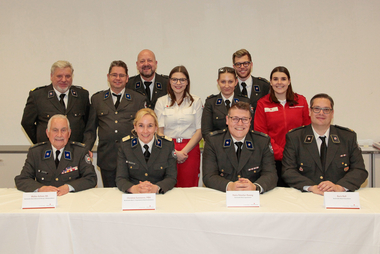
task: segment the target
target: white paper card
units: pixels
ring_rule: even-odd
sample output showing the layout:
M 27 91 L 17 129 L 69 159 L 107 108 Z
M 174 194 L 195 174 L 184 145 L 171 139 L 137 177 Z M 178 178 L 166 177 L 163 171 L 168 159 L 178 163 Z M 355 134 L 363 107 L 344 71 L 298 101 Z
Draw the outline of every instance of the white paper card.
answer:
M 29 209 L 48 208 L 56 208 L 57 204 L 57 192 L 29 192 L 27 193 L 23 193 L 22 208 L 23 209 Z
M 155 210 L 156 208 L 156 194 L 154 193 L 148 193 L 144 194 L 123 194 L 122 197 L 122 209 L 123 211 L 128 210 Z
M 226 194 L 226 201 L 227 207 L 260 207 L 260 202 L 259 191 L 227 191 Z
M 324 192 L 324 205 L 326 209 L 360 209 L 360 204 L 359 193 L 357 192 Z

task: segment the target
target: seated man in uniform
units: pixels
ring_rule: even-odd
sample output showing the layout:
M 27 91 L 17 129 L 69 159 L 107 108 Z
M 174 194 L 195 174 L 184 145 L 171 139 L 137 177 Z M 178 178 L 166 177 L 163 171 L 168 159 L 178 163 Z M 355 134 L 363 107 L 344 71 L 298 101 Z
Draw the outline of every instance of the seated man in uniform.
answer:
M 246 190 L 264 192 L 273 189 L 277 183 L 277 175 L 274 162 L 273 151 L 270 144 L 270 139 L 268 135 L 251 130 L 250 129 L 251 118 L 250 105 L 244 102 L 237 102 L 231 106 L 226 117 L 226 122 L 228 126 L 228 130 L 224 130 L 211 132 L 204 149 L 203 158 L 203 181 L 205 186 L 222 191 L 229 191 Z
M 311 99 L 309 113 L 312 120 L 310 125 L 300 127 L 290 131 L 286 136 L 286 143 L 282 162 L 283 166 L 282 171 L 282 176 L 285 182 L 290 186 L 303 191 L 307 191 L 322 195 L 325 191 L 341 192 L 358 190 L 369 174 L 366 170 L 361 152 L 357 143 L 356 133 L 349 129 L 335 125 L 330 125 L 334 115 L 333 105 L 334 106 L 333 98 L 326 94 L 317 94 Z
M 57 192 L 58 197 L 73 191 L 79 191 L 95 187 L 97 183 L 97 177 L 93 166 L 89 156 L 88 151 L 82 143 L 72 142 L 68 143 L 71 131 L 68 119 L 62 115 L 55 115 L 49 120 L 46 132 L 49 142 L 44 142 L 34 145 L 30 148 L 23 168 L 20 175 L 15 177 L 15 182 L 18 190 L 29 192 L 37 191 L 40 192 Z

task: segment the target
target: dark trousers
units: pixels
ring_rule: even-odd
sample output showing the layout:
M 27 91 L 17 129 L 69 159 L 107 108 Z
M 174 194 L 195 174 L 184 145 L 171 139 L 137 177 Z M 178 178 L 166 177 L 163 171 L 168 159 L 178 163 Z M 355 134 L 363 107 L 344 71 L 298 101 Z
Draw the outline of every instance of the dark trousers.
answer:
M 114 170 L 108 171 L 110 170 L 104 170 L 100 169 L 103 183 L 104 188 L 105 187 L 116 187 L 116 169 Z
M 278 178 L 277 186 L 280 187 L 289 187 L 289 185 L 285 183 L 281 176 L 282 172 L 282 161 L 277 161 L 277 160 L 275 161 L 276 167 Z

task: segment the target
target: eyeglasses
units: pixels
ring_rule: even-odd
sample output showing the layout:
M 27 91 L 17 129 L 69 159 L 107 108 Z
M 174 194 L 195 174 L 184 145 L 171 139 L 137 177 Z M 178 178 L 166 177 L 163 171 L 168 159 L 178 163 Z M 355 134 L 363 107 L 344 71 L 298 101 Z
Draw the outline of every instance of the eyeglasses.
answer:
M 228 116 L 232 121 L 232 122 L 236 124 L 241 120 L 243 124 L 247 124 L 250 123 L 250 118 L 244 117 L 245 118 L 240 118 L 236 116 L 233 117 L 229 116 Z
M 182 79 L 174 78 L 170 78 L 171 81 L 176 84 L 179 80 L 180 84 L 185 84 L 187 80 L 186 78 L 180 78 Z
M 321 109 L 322 110 L 324 114 L 330 114 L 330 111 L 331 113 L 333 109 L 329 108 L 312 107 L 311 107 L 312 111 L 315 113 L 320 113 Z
M 224 68 L 219 68 L 218 70 L 218 74 L 227 73 L 231 73 L 235 75 L 236 77 L 236 73 L 235 69 L 234 69 L 230 67 L 222 67 Z
M 122 74 L 113 73 L 108 75 L 112 76 L 110 77 L 117 78 L 119 76 L 121 78 L 123 78 L 127 76 L 128 75 Z
M 248 67 L 251 63 L 251 61 L 245 61 L 247 62 L 237 63 L 239 62 L 235 63 L 234 62 L 234 66 L 238 67 L 239 68 L 240 68 L 242 64 L 244 67 Z

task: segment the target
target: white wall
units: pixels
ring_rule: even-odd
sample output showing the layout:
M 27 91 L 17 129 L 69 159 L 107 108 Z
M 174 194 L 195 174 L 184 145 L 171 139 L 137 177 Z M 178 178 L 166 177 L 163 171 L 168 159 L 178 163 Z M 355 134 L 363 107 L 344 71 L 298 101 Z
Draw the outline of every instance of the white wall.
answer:
M 85 87 L 92 94 L 107 87 L 106 74 L 111 61 L 120 59 L 125 61 L 130 69 L 130 75 L 136 75 L 135 63 L 138 52 L 145 48 L 153 49 L 159 62 L 158 73 L 168 74 L 175 65 L 182 64 L 188 68 L 191 78 L 191 92 L 204 100 L 208 95 L 218 92 L 216 86 L 217 68 L 232 64 L 231 56 L 237 49 L 246 48 L 252 53 L 254 62 L 253 75 L 267 78 L 274 66 L 283 65 L 290 69 L 294 91 L 306 96 L 308 100 L 315 94 L 321 92 L 329 93 L 335 100 L 335 123 L 352 128 L 358 133 L 358 138 L 380 140 L 380 134 L 377 130 L 380 123 L 377 110 L 380 91 L 378 75 L 380 35 L 380 1 L 336 0 L 295 0 L 291 1 L 273 0 L 231 0 L 155 1 L 111 0 L 107 1 L 73 0 L 60 1 L 42 0 L 35 1 L 27 0 L 6 1 L 0 0 L 0 72 L 2 92 L 0 96 L 1 120 L 0 145 L 28 145 L 29 141 L 23 132 L 20 123 L 24 106 L 30 89 L 50 83 L 49 71 L 52 63 L 61 59 L 71 61 L 75 70 L 74 84 Z

